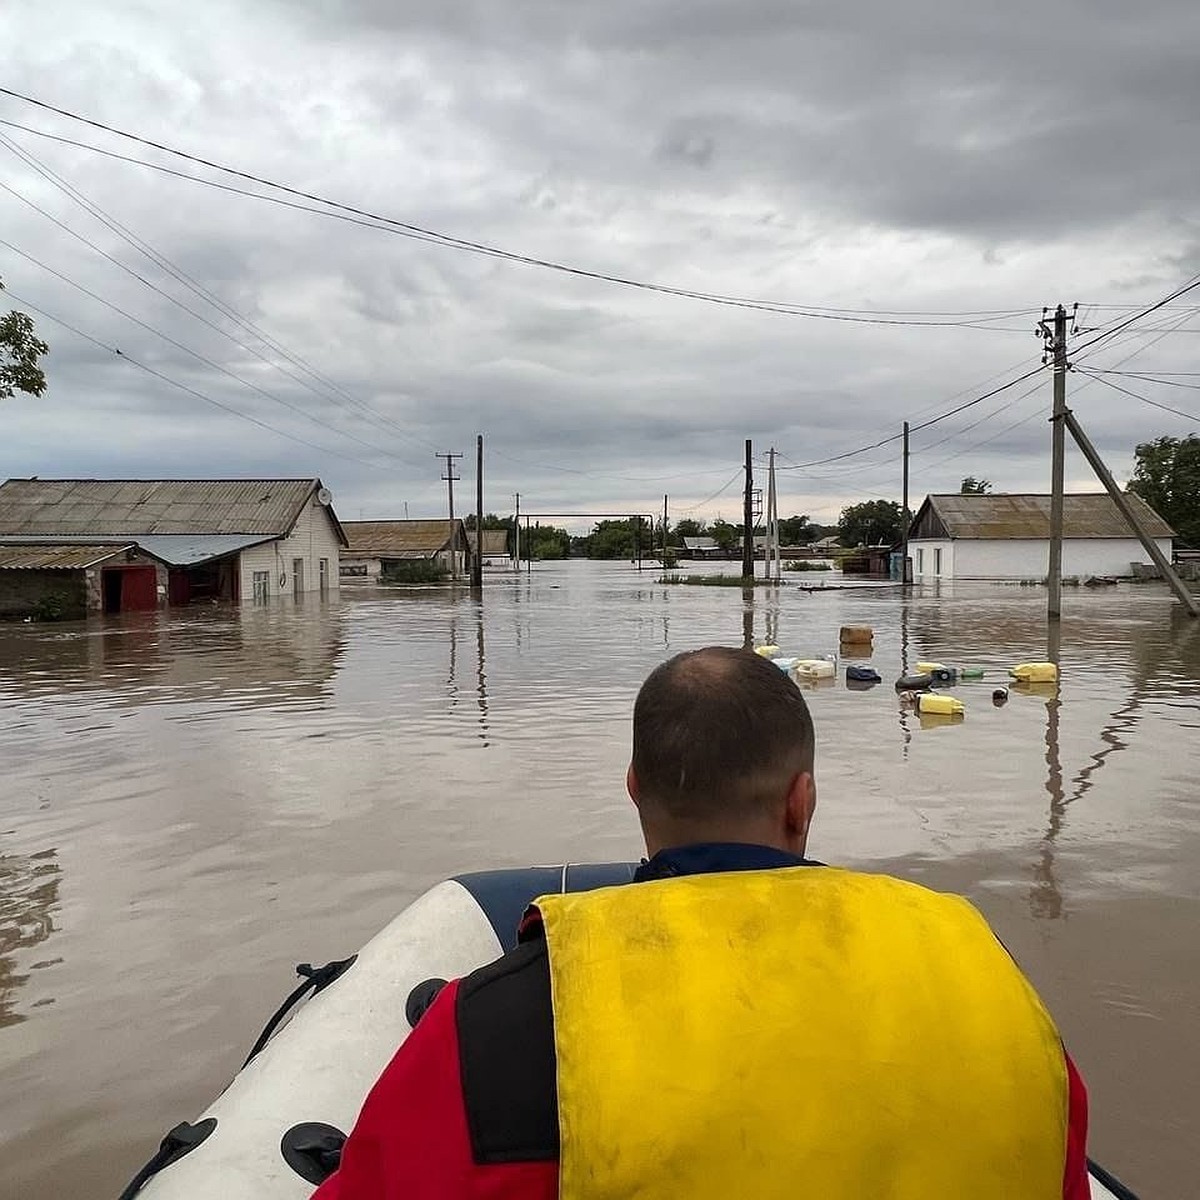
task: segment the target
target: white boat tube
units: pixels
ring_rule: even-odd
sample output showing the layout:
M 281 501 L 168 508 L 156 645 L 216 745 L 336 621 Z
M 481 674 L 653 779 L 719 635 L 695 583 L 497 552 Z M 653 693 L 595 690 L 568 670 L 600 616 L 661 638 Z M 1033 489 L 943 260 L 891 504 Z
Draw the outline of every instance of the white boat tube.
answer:
M 491 961 L 515 944 L 516 930 L 524 910 L 537 895 L 628 883 L 635 867 L 628 863 L 577 865 L 480 872 L 439 883 L 415 901 L 366 944 L 355 957 L 314 971 L 301 969 L 310 978 L 292 996 L 314 991 L 276 1033 L 271 1023 L 248 1060 L 225 1090 L 194 1123 L 185 1122 L 170 1132 L 161 1149 L 124 1191 L 120 1200 L 307 1200 L 336 1161 L 345 1132 L 351 1130 L 368 1091 L 405 1039 L 439 982 L 460 977 Z M 1117 1181 L 1093 1165 L 1091 1200 L 1138 1200 Z

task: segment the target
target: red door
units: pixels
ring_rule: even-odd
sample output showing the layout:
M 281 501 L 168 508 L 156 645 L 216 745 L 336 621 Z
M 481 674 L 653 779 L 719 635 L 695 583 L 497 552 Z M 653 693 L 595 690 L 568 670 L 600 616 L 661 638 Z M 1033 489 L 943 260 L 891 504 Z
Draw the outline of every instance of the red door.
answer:
M 155 568 L 150 565 L 124 568 L 121 606 L 123 611 L 153 611 L 157 606 L 157 573 Z

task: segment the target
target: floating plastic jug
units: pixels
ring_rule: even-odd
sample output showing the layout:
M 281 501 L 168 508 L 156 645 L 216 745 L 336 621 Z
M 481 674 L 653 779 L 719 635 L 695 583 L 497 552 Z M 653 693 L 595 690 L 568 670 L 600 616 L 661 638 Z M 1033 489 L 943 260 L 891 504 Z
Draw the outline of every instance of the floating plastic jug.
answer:
M 755 647 L 754 652 L 763 657 L 774 658 L 780 655 L 780 647 L 776 645 L 766 644 Z
M 1010 669 L 1010 675 L 1014 678 L 1021 681 L 1038 683 L 1053 682 L 1057 680 L 1059 670 L 1054 662 L 1032 662 L 1017 665 Z
M 915 691 L 926 691 L 933 685 L 933 678 L 929 673 L 922 674 L 901 676 L 895 683 L 895 687 L 898 692 Z
M 821 659 L 819 660 L 801 660 L 796 663 L 793 671 L 798 677 L 806 679 L 826 679 L 836 677 L 836 666 L 827 660 Z
M 926 693 L 921 695 L 918 707 L 921 714 L 927 714 L 953 716 L 964 714 L 964 706 L 961 701 L 951 696 L 940 694 Z
M 961 680 L 979 680 L 984 678 L 985 672 L 984 668 L 970 667 L 959 668 L 958 675 Z
M 771 658 L 772 663 L 784 672 L 790 672 L 795 666 L 798 661 L 796 658 L 782 657 Z
M 994 706 L 1001 707 L 1007 702 L 1009 695 L 1008 689 L 1004 687 L 998 687 L 993 690 L 992 699 Z
M 957 670 L 953 668 L 939 666 L 930 671 L 930 673 L 935 685 L 949 685 L 957 682 L 958 674 Z
M 936 671 L 945 669 L 942 663 L 921 661 L 915 665 L 915 674 L 931 674 Z

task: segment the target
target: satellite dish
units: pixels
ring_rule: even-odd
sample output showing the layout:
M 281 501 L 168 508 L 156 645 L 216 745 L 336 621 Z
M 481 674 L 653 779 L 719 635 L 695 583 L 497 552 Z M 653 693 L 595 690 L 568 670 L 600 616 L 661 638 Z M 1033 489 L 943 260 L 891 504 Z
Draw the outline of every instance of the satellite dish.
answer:
M 316 491 L 316 498 L 319 503 L 324 506 L 328 506 L 332 500 L 332 493 L 328 488 L 322 487 Z

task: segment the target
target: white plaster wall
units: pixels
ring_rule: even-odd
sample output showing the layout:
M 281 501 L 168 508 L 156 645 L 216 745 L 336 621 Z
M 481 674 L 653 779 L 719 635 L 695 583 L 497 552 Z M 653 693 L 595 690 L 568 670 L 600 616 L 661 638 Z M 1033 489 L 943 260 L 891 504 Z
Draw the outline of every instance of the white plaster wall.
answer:
M 942 578 L 977 579 L 1044 579 L 1048 571 L 1049 539 L 973 540 L 955 540 L 950 572 L 944 554 Z M 1062 572 L 1066 576 L 1113 575 L 1129 576 L 1131 562 L 1149 562 L 1149 557 L 1137 539 L 1131 538 L 1081 538 L 1064 540 Z M 909 542 L 916 577 L 916 547 L 928 547 L 946 543 L 931 541 Z M 1171 539 L 1156 539 L 1159 548 L 1169 560 L 1172 549 Z M 926 549 L 924 578 L 932 579 L 932 554 Z
M 306 504 L 288 536 L 244 551 L 240 555 L 240 595 L 242 603 L 252 603 L 254 598 L 253 576 L 256 571 L 267 571 L 269 575 L 269 597 L 293 596 L 294 588 L 292 574 L 293 559 L 304 559 L 304 593 L 311 593 L 320 591 L 319 560 L 324 557 L 327 561 L 327 589 L 330 594 L 337 593 L 339 585 L 340 544 L 333 524 L 325 507 L 317 503 L 314 496 Z M 281 576 L 286 577 L 282 588 L 280 584 Z
M 956 546 L 961 545 L 948 539 L 921 539 L 909 541 L 909 556 L 912 561 L 913 580 L 953 579 L 955 571 L 955 556 Z M 940 575 L 935 572 L 935 549 L 942 550 Z

